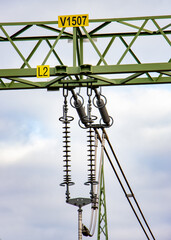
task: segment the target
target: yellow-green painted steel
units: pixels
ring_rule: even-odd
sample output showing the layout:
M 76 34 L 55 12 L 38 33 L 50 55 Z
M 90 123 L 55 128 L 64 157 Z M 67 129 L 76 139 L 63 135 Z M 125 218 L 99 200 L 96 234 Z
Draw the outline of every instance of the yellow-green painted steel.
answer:
M 108 233 L 107 216 L 106 198 L 105 191 L 105 186 L 104 169 L 104 159 L 102 159 L 102 162 L 100 178 L 100 186 L 99 201 L 99 205 L 98 222 L 98 227 L 97 236 L 97 240 L 99 240 L 103 239 L 108 240 Z
M 165 16 L 152 16 L 124 18 L 90 19 L 89 26 L 84 26 L 73 28 L 58 28 L 58 21 L 24 22 L 0 23 L 0 49 L 1 53 L 0 68 L 0 90 L 19 89 L 30 89 L 45 88 L 49 90 L 57 90 L 67 83 L 68 87 L 86 87 L 90 82 L 92 86 L 112 86 L 125 85 L 146 84 L 171 83 L 171 43 L 170 39 L 171 29 L 171 15 Z M 36 73 L 36 69 L 38 65 L 50 65 L 50 77 L 46 79 L 37 78 Z M 163 47 L 164 51 L 159 50 Z M 7 65 L 7 67 L 2 66 Z

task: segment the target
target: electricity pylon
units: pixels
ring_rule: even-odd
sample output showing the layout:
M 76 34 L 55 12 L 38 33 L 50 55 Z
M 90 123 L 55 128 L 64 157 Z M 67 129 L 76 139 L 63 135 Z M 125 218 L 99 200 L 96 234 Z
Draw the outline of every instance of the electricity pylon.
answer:
M 58 21 L 24 22 L 0 23 L 0 50 L 1 54 L 0 67 L 0 90 L 33 89 L 37 89 L 58 90 L 67 86 L 69 88 L 93 86 L 91 87 L 108 86 L 150 84 L 171 83 L 171 63 L 170 52 L 171 42 L 169 38 L 171 32 L 170 28 L 171 24 L 171 15 L 165 16 L 132 17 L 126 18 L 92 19 L 87 21 L 86 16 L 67 16 L 59 18 L 62 24 L 60 27 Z M 102 166 L 99 216 L 98 239 L 100 239 L 102 230 L 107 240 L 108 239 L 104 175 L 104 171 Z M 85 19 L 87 24 L 82 24 Z M 9 63 L 7 67 L 5 63 Z

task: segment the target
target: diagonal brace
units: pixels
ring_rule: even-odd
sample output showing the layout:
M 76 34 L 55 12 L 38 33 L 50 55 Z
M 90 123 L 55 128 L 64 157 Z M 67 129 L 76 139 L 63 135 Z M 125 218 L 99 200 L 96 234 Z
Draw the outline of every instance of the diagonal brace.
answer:
M 24 62 L 27 66 L 28 68 L 32 68 L 31 67 L 20 51 L 12 40 L 8 34 L 2 26 L 0 26 L 0 28 L 7 38 L 14 48 Z
M 90 42 L 99 56 L 101 60 L 102 60 L 105 65 L 107 65 L 107 63 L 104 58 L 101 54 L 94 42 L 89 34 L 86 30 L 85 27 L 82 27 L 82 28 L 84 32 L 88 38 Z
M 140 34 L 142 30 L 148 21 L 149 20 L 145 20 L 141 27 L 140 26 L 139 30 L 135 36 L 132 40 L 131 42 L 121 57 L 118 62 L 117 65 L 119 65 L 122 61 L 128 52 L 135 41 Z

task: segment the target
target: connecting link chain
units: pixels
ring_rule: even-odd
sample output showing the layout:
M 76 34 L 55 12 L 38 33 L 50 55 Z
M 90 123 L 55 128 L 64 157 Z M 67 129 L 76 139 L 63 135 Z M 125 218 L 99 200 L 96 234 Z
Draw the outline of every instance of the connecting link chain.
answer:
M 87 87 L 87 93 L 88 99 L 87 110 L 88 120 L 90 124 L 92 122 L 92 118 L 91 114 L 92 108 L 91 98 L 92 94 L 92 89 Z

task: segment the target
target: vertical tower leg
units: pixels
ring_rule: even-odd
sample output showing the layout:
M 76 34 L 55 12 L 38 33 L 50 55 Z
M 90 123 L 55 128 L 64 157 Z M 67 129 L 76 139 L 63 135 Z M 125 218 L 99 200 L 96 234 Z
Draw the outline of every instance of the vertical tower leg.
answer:
M 107 219 L 106 202 L 105 193 L 105 189 L 104 172 L 104 164 L 102 160 L 101 175 L 100 182 L 100 186 L 99 203 L 99 210 L 98 227 L 97 240 L 103 240 L 101 239 L 108 240 L 108 234 Z

